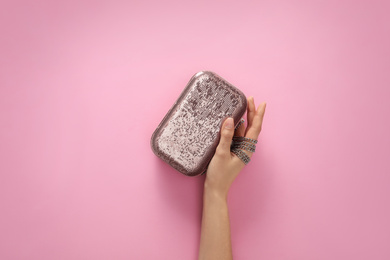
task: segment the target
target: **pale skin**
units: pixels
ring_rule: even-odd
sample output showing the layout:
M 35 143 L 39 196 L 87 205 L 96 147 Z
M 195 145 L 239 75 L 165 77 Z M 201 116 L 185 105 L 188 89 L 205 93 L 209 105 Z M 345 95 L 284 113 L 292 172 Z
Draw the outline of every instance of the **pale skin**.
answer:
M 266 106 L 265 101 L 256 108 L 253 97 L 249 97 L 247 109 L 247 128 L 242 124 L 236 131 L 234 128 L 233 118 L 229 118 L 224 121 L 221 128 L 221 137 L 215 153 L 208 167 L 204 184 L 203 201 L 203 207 L 201 233 L 199 255 L 199 260 L 228 260 L 233 259 L 230 230 L 230 225 L 227 200 L 229 190 L 232 183 L 239 174 L 245 165 L 235 154 L 231 153 L 230 148 L 231 141 L 234 135 L 243 136 L 257 140 L 262 128 L 262 124 Z M 251 158 L 253 153 L 243 150 Z

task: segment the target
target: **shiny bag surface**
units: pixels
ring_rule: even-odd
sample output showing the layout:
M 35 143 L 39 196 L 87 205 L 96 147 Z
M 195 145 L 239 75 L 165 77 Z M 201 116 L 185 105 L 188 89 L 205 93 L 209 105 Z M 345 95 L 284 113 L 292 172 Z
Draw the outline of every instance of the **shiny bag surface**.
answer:
M 190 176 L 194 176 L 202 174 L 206 172 L 208 165 L 214 154 L 220 138 L 220 131 L 223 121 L 228 117 L 233 117 L 235 126 L 244 114 L 247 106 L 247 100 L 244 94 L 237 88 L 212 71 L 201 71 L 192 77 L 176 101 L 155 130 L 151 138 L 150 144 L 153 151 L 156 155 L 175 169 L 185 175 Z

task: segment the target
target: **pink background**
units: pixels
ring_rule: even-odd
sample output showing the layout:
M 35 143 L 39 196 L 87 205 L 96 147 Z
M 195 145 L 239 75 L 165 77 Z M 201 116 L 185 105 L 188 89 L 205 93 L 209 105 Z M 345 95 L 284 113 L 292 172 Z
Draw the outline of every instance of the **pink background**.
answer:
M 389 120 L 390 74 L 390 6 L 388 1 L 82 1 L 7 1 L 0 3 L 0 208 L 0 259 L 196 259 L 199 245 L 203 177 L 191 178 L 183 176 L 158 159 L 151 151 L 149 143 L 153 131 L 181 92 L 191 76 L 201 70 L 213 70 L 238 87 L 248 96 L 253 95 L 257 104 L 265 100 L 268 105 L 257 153 L 230 189 L 229 201 L 234 259 L 376 259 L 390 259 L 390 124 Z

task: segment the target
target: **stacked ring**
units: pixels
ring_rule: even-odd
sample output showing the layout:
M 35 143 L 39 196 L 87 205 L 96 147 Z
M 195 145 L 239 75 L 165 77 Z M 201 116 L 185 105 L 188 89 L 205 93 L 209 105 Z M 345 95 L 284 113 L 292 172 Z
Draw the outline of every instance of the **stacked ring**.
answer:
M 231 148 L 241 149 L 244 150 L 252 152 L 252 153 L 255 152 L 256 146 L 252 144 L 244 142 L 239 143 L 235 142 L 233 142 L 231 146 Z
M 243 164 L 248 164 L 250 162 L 250 158 L 249 157 L 246 153 L 239 149 L 232 149 L 231 151 L 245 163 Z
M 245 137 L 237 136 L 233 136 L 233 141 L 240 142 L 248 142 L 252 143 L 256 145 L 258 141 L 257 140 Z
M 238 136 L 234 136 L 232 140 L 231 147 L 231 152 L 233 153 L 245 163 L 245 165 L 249 163 L 250 159 L 248 155 L 244 152 L 242 151 L 245 150 L 251 152 L 255 152 L 257 142 L 259 142 L 256 140 L 251 138 Z M 246 120 L 242 119 L 240 121 L 235 128 L 236 129 Z

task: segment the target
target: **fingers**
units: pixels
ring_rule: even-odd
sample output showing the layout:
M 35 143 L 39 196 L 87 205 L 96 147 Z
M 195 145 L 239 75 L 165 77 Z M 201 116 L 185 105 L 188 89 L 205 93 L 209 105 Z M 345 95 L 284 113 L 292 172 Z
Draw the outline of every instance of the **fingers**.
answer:
M 263 103 L 259 105 L 252 118 L 250 122 L 248 122 L 248 126 L 246 130 L 246 134 L 245 137 L 251 138 L 257 140 L 260 133 L 261 132 L 262 124 L 265 112 L 266 104 L 264 101 Z
M 248 110 L 247 115 L 248 121 L 248 125 L 246 129 L 245 137 L 246 137 L 257 140 L 259 135 L 261 131 L 264 114 L 265 113 L 266 103 L 264 102 L 260 105 L 258 106 L 257 110 L 254 109 L 255 107 L 254 101 L 252 97 L 248 99 Z M 244 165 L 244 163 L 236 156 L 234 156 L 234 160 L 236 160 L 240 165 Z M 245 153 L 250 157 L 252 157 L 252 152 L 245 150 L 242 151 Z
M 256 112 L 256 110 L 254 102 L 254 98 L 252 96 L 247 99 L 248 104 L 247 109 L 247 128 L 248 130 L 251 126 L 254 116 Z
M 232 140 L 234 133 L 234 123 L 233 118 L 230 117 L 226 119 L 222 125 L 222 126 L 220 134 L 221 134 L 219 143 L 216 149 L 216 153 L 219 154 L 229 154 L 230 156 L 230 148 Z

